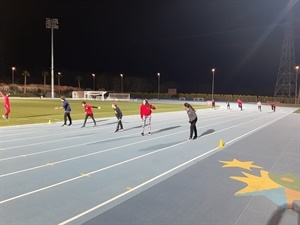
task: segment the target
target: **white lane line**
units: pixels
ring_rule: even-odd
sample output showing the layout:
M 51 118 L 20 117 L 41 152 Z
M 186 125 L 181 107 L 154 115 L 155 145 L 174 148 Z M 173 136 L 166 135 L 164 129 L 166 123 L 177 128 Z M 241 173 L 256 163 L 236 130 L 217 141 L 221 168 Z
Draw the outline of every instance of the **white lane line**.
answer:
M 181 168 L 201 158 L 206 155 L 211 153 L 214 151 L 218 150 L 218 146 L 217 148 L 211 149 L 211 150 L 196 157 L 177 166 L 163 173 L 144 182 L 137 186 L 132 188 L 127 191 L 120 194 L 100 204 L 95 206 L 94 207 L 83 212 L 73 217 L 58 224 L 59 225 L 64 225 L 69 223 L 91 212 L 108 204 L 132 192 L 139 189 L 148 184 L 168 174 Z
M 169 134 L 166 135 L 153 138 L 144 140 L 142 141 L 129 144 L 115 147 L 87 154 L 62 160 L 61 161 L 51 162 L 51 165 L 59 164 L 62 163 L 82 158 L 87 157 L 93 155 L 100 154 L 106 152 L 111 151 L 125 147 L 149 141 L 151 141 L 169 136 L 179 134 L 187 131 L 184 131 L 186 130 L 178 132 Z M 8 176 L 26 172 L 46 167 L 50 166 L 49 165 L 49 163 L 46 164 L 26 169 L 13 172 L 0 175 L 0 178 Z M 261 119 L 263 117 L 261 117 L 253 120 L 252 120 L 225 128 L 215 132 L 213 133 L 215 134 L 241 125 L 252 122 L 252 121 Z M 77 147 L 88 144 L 97 143 L 101 142 L 106 140 L 101 140 L 103 141 L 98 141 L 80 144 L 75 146 Z M 71 148 L 69 147 L 63 147 L 61 148 L 55 149 L 47 151 L 48 152 L 53 151 L 57 151 L 62 149 Z M 41 154 L 45 153 L 44 152 L 41 152 L 37 153 L 27 154 L 27 156 Z M 126 135 L 122 137 L 129 136 L 134 136 L 132 135 Z M 18 158 L 21 156 L 16 156 L 18 157 L 14 157 L 14 158 Z M 6 158 L 6 160 L 10 159 L 12 158 Z M 214 124 L 210 124 L 209 126 L 213 125 Z M 113 139 L 117 139 L 115 138 L 110 138 Z M 3 160 L 5 159 L 1 160 L 0 161 L 5 161 Z
M 34 136 L 23 138 L 8 140 L 1 141 L 3 142 L 1 143 L 8 142 L 13 142 L 31 139 L 46 137 L 49 137 L 47 138 L 54 136 L 61 135 L 61 133 L 55 133 L 50 135 L 48 134 L 46 135 Z M 56 138 L 55 140 L 51 141 L 42 142 L 29 144 L 28 145 L 24 145 L 9 147 L 6 148 L 8 149 L 12 149 L 24 147 L 33 146 L 41 144 L 45 144 L 50 143 L 62 141 L 62 139 L 57 140 Z M 212 119 L 208 120 L 206 118 L 205 122 L 213 120 L 214 122 L 216 119 L 215 114 L 202 114 L 202 117 L 201 116 L 202 119 L 208 117 L 208 118 L 213 117 Z M 171 118 L 175 118 L 176 123 L 177 122 L 182 120 L 186 121 L 186 119 L 184 119 L 183 120 L 182 115 L 176 115 L 176 117 L 171 117 Z M 71 134 L 81 133 L 80 129 L 76 130 L 78 131 L 71 130 L 73 131 L 68 130 L 68 135 Z M 101 129 L 97 129 L 97 131 L 105 129 L 109 127 L 103 127 L 103 125 L 99 125 L 99 128 Z M 72 137 L 68 138 L 63 139 L 66 140 L 77 139 L 81 137 Z M 230 115 L 224 116 L 224 114 L 222 118 L 225 118 L 235 116 L 231 113 Z M 164 124 L 173 123 L 175 122 L 173 121 L 169 121 L 165 123 L 160 123 L 160 125 Z M 166 121 L 165 119 L 161 119 L 162 121 Z M 139 122 L 136 126 L 140 125 L 140 123 Z M 170 117 L 168 117 L 168 121 L 170 118 Z M 156 120 L 159 121 L 160 121 L 160 119 Z M 246 115 L 244 116 L 248 116 L 250 115 Z M 239 117 L 242 118 L 244 117 Z M 179 120 L 177 119 L 180 118 Z M 111 121 L 114 122 L 116 121 Z M 116 124 L 111 124 L 114 125 Z M 200 114 L 199 117 L 201 114 L 199 113 Z
M 116 167 L 120 165 L 128 163 L 138 159 L 143 158 L 148 156 L 168 149 L 185 143 L 188 141 L 184 141 L 158 150 L 148 153 L 120 162 L 94 171 L 85 173 L 86 174 L 94 174 L 111 168 Z M 25 193 L 20 195 L 0 201 L 0 205 L 1 204 L 15 200 L 26 196 L 31 195 L 48 189 L 67 183 L 84 177 L 86 177 L 81 175 L 67 180 L 50 185 L 33 191 Z M 145 142 L 143 141 L 142 141 L 138 143 Z
M 165 172 L 146 181 L 135 187 L 131 188 L 124 192 L 93 207 L 77 215 L 58 224 L 59 225 L 64 225 L 69 223 L 85 215 L 110 203 L 127 195 L 132 192 L 141 188 L 152 182 L 157 180 L 164 176 L 169 174 L 187 165 L 192 163 L 197 160 L 219 149 L 219 147 L 216 147 L 204 153 L 193 158 Z M 244 137 L 261 129 L 267 126 L 284 117 L 288 115 L 285 115 L 281 116 L 281 117 L 269 122 L 269 123 L 263 125 L 250 131 L 231 140 L 227 142 L 227 144 L 243 138 Z
M 17 146 L 11 147 L 7 147 L 6 150 L 18 148 L 21 148 L 38 145 L 50 143 L 61 141 L 63 140 L 64 141 L 74 139 L 83 138 L 80 136 L 76 137 L 68 138 L 56 140 L 43 142 L 34 143 L 26 145 Z M 27 154 L 28 156 L 33 155 L 41 154 L 55 151 L 63 149 L 71 148 L 84 145 L 87 144 L 91 144 L 96 142 L 87 142 L 85 143 L 84 143 L 76 145 L 64 147 L 48 150 L 40 152 L 30 153 Z M 218 122 L 211 124 L 199 127 L 198 128 L 198 129 L 206 127 L 220 124 L 232 121 L 234 121 L 237 119 L 236 117 L 230 120 Z M 0 161 L 2 161 L 19 158 L 19 156 L 14 156 L 12 157 L 0 159 Z M 119 139 L 121 137 L 116 138 L 110 138 L 102 140 L 101 141 L 111 140 L 115 139 Z M 240 119 L 248 117 L 251 117 L 251 115 L 246 115 L 242 117 L 237 118 Z M 123 137 L 131 136 L 132 134 L 128 135 L 120 136 Z M 186 123 L 184 124 L 179 124 L 182 125 L 187 125 Z M 222 117 L 222 119 L 226 118 L 228 117 Z M 211 120 L 206 120 L 206 122 L 210 121 Z M 212 119 L 215 121 L 216 119 L 217 118 Z M 173 120 L 172 122 L 169 123 L 173 123 Z M 269 115 L 264 115 L 267 116 Z M 227 116 L 230 117 L 232 116 Z
M 87 174 L 93 174 L 101 172 L 108 169 L 134 161 L 138 159 L 146 157 L 153 154 L 167 150 L 167 149 L 175 147 L 183 144 L 189 141 L 184 141 L 179 143 L 178 143 L 155 151 L 126 160 L 97 170 L 86 173 Z M 40 192 L 60 185 L 82 178 L 83 177 L 82 175 L 67 180 L 50 185 L 42 188 L 13 197 L 0 201 L 0 205 L 1 204 L 15 200 L 20 198 Z M 229 143 L 236 140 L 241 138 L 266 126 L 265 124 L 248 132 L 228 142 Z M 193 161 L 197 158 L 197 159 L 203 156 L 208 154 L 213 151 L 220 148 L 217 147 L 205 153 L 204 153 L 197 157 L 193 159 L 188 161 L 188 162 L 192 162 Z M 270 124 L 280 119 L 281 118 L 278 118 L 268 123 L 269 124 Z M 141 143 L 149 140 L 144 140 L 136 143 Z M 136 188 L 131 189 L 136 191 Z M 158 137 L 154 139 L 157 139 L 161 137 Z M 123 146 L 118 146 L 120 147 L 115 147 L 118 148 Z M 131 145 L 133 144 L 129 144 L 127 146 Z M 183 164 L 187 164 L 187 161 L 186 163 Z M 149 183 L 149 180 L 148 182 L 145 183 Z M 287 115 L 282 116 L 283 117 Z M 186 131 L 181 131 L 184 132 Z M 178 168 L 180 167 L 175 167 Z

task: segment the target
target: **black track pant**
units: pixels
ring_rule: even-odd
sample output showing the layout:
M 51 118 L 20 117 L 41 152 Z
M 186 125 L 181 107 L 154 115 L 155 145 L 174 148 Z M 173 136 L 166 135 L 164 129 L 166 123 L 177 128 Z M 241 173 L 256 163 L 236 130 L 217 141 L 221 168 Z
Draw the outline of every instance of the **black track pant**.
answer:
M 72 124 L 72 120 L 70 114 L 70 112 L 65 112 L 64 115 L 64 125 L 67 125 L 67 117 L 69 121 L 69 124 Z
M 88 117 L 91 117 L 94 123 L 95 126 L 96 124 L 96 122 L 94 118 L 93 114 L 86 114 L 83 126 L 85 126 L 85 125 L 87 121 Z
M 190 122 L 191 123 L 190 128 L 190 138 L 192 138 L 193 136 L 194 133 L 194 137 L 198 137 L 197 136 L 197 127 L 196 129 L 197 117 L 196 119 Z

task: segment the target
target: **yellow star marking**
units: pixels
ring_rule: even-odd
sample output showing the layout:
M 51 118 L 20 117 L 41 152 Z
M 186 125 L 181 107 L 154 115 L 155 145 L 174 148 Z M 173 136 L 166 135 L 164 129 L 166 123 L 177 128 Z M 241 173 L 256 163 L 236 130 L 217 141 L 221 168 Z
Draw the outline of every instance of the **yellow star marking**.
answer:
M 81 173 L 81 176 L 90 177 L 90 174 Z
M 27 157 L 27 155 L 19 155 L 22 157 Z
M 132 190 L 134 188 L 130 187 L 125 188 L 128 190 Z
M 261 191 L 269 190 L 278 188 L 282 187 L 282 186 L 276 183 L 269 178 L 269 172 L 262 170 L 260 172 L 261 176 L 255 176 L 244 172 L 242 173 L 246 176 L 244 177 L 231 176 L 230 178 L 236 180 L 243 182 L 247 184 L 247 187 L 246 187 L 235 193 L 236 195 L 239 194 L 243 194 Z
M 251 168 L 264 168 L 256 165 L 253 165 L 253 161 L 247 161 L 243 162 L 236 159 L 231 160 L 233 161 L 218 161 L 220 162 L 226 164 L 221 167 L 237 167 L 249 170 L 251 171 Z
M 53 163 L 48 163 L 45 165 L 52 166 L 55 164 Z

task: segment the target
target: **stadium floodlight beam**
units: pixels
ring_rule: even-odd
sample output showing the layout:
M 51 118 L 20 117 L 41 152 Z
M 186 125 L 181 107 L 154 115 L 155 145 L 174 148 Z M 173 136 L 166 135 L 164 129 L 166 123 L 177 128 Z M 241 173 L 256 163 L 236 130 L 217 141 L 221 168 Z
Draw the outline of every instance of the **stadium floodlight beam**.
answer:
M 12 84 L 14 84 L 14 72 L 16 69 L 16 67 L 12 67 Z
M 59 29 L 58 23 L 58 19 L 52 18 L 46 18 L 46 27 L 47 29 L 51 29 L 51 98 L 54 98 L 54 48 L 53 31 L 55 29 Z
M 297 87 L 298 80 L 298 76 L 299 66 L 297 66 L 295 67 L 296 71 L 296 80 L 295 95 L 295 104 L 299 103 L 298 102 L 298 89 L 297 91 L 298 85 Z
M 213 95 L 214 97 L 214 78 L 215 68 L 213 68 L 212 71 L 213 74 L 212 79 L 212 101 L 214 99 Z
M 120 74 L 121 80 L 121 93 L 123 93 L 123 74 Z

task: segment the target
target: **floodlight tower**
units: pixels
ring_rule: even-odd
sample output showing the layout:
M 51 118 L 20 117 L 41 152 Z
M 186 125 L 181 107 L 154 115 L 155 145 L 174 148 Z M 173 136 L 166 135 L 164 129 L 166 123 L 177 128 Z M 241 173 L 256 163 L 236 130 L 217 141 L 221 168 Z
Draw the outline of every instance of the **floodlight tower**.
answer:
M 51 29 L 51 98 L 54 98 L 54 48 L 53 31 L 55 29 L 59 29 L 58 23 L 58 19 L 52 18 L 54 19 L 46 18 L 46 27 L 47 29 Z
M 295 55 L 295 43 L 294 38 L 295 22 L 296 14 L 295 8 L 290 10 L 290 11 L 287 15 L 285 20 L 284 35 L 283 45 L 281 55 L 276 84 L 275 89 L 274 96 L 289 97 L 296 96 L 296 72 L 295 68 L 296 64 Z

